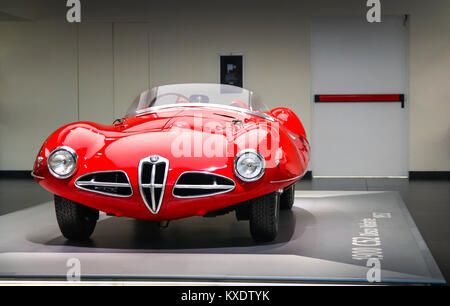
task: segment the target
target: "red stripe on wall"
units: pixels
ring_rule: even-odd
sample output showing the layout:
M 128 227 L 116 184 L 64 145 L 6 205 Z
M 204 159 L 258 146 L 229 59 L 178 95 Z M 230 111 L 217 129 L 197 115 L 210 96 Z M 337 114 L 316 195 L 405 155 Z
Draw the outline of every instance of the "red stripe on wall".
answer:
M 400 94 L 360 94 L 358 95 L 318 95 L 318 102 L 402 102 L 402 95 Z

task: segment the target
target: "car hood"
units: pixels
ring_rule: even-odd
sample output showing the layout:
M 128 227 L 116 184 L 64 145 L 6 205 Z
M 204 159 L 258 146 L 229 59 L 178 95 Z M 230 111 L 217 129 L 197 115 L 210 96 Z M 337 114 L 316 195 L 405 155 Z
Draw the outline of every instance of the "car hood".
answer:
M 226 128 L 230 128 L 235 131 L 264 119 L 259 118 L 245 113 L 234 110 L 210 109 L 203 107 L 180 107 L 178 108 L 172 108 L 135 116 L 130 118 L 126 118 L 120 131 L 124 133 L 134 133 L 178 129 L 187 129 L 205 132 L 218 133 Z
M 256 116 L 233 110 L 225 110 L 202 108 L 188 108 L 184 107 L 168 109 L 164 111 L 126 118 L 121 123 L 113 125 L 103 125 L 91 122 L 77 122 L 64 126 L 51 135 L 42 148 L 40 154 L 46 159 L 53 148 L 60 146 L 68 146 L 75 150 L 79 156 L 80 162 L 80 167 L 94 171 L 100 171 L 106 169 L 132 169 L 142 158 L 155 154 L 166 157 L 171 157 L 173 166 L 179 166 L 186 163 L 185 157 L 190 157 L 202 159 L 208 167 L 219 168 L 228 162 L 230 157 L 234 156 L 239 147 L 255 147 L 254 140 L 272 136 L 272 132 L 265 124 L 267 120 Z

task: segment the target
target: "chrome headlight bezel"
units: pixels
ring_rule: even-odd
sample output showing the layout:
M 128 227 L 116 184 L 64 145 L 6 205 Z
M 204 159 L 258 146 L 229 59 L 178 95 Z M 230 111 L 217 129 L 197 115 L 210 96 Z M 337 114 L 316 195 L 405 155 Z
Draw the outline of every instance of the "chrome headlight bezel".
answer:
M 246 149 L 241 151 L 235 156 L 234 161 L 234 172 L 236 176 L 240 179 L 245 182 L 254 182 L 260 179 L 264 175 L 266 167 L 266 163 L 264 157 L 257 150 L 253 149 Z M 260 173 L 256 176 L 251 178 L 247 178 L 241 175 L 238 170 L 237 166 L 240 158 L 249 154 L 251 154 L 259 159 L 259 160 L 261 164 L 261 168 Z
M 51 151 L 47 159 L 47 167 L 50 173 L 55 177 L 61 179 L 63 179 L 71 177 L 75 172 L 77 168 L 77 163 L 78 157 L 76 153 L 72 148 L 65 146 L 60 146 Z M 74 164 L 73 170 L 69 173 L 64 175 L 61 175 L 55 172 L 50 165 L 50 160 L 55 153 L 59 152 L 60 151 L 65 151 L 69 153 L 72 157 L 74 161 L 75 166 Z

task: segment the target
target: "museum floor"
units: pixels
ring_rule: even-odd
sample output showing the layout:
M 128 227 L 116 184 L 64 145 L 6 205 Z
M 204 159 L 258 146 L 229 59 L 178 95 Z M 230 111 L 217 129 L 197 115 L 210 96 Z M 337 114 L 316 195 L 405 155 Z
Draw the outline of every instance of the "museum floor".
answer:
M 296 186 L 296 190 L 337 191 L 397 191 L 406 205 L 420 232 L 445 278 L 450 280 L 450 189 L 449 181 L 422 181 L 418 180 L 410 181 L 402 179 L 313 179 L 299 182 Z M 24 179 L 0 179 L 0 215 L 5 215 L 50 201 L 53 197 L 32 180 Z

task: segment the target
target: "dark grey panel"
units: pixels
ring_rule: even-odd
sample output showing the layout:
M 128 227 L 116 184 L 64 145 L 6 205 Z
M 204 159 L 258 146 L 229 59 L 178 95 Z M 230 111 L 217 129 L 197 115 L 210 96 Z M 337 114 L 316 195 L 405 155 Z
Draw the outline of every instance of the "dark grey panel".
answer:
M 341 179 L 327 178 L 322 178 L 318 179 L 312 179 L 312 190 L 338 190 L 355 191 L 367 190 L 366 179 L 352 178 Z
M 81 260 L 83 276 L 90 277 L 208 279 L 321 281 L 346 282 L 365 281 L 368 268 L 365 261 L 352 259 L 352 238 L 359 236 L 361 219 L 373 217 L 373 213 L 390 213 L 390 218 L 376 218 L 383 258 L 381 262 L 381 279 L 385 282 L 440 283 L 445 282 L 439 270 L 398 194 L 394 192 L 346 192 L 298 191 L 294 211 L 282 211 L 279 237 L 272 243 L 256 245 L 250 238 L 247 222 L 237 222 L 232 214 L 217 218 L 206 218 L 196 217 L 171 222 L 168 229 L 159 229 L 154 223 L 124 218 L 102 217 L 90 241 L 83 243 L 71 243 L 64 239 L 57 228 L 52 204 L 48 203 L 0 217 L 0 275 L 17 277 L 30 276 L 46 277 L 53 276 L 65 277 L 67 270 L 65 263 L 68 258 L 76 257 Z
M 0 178 L 0 215 L 2 215 L 37 205 L 44 202 L 49 201 L 53 198 L 52 194 L 44 189 L 33 179 L 10 179 Z

